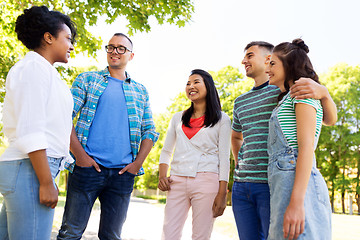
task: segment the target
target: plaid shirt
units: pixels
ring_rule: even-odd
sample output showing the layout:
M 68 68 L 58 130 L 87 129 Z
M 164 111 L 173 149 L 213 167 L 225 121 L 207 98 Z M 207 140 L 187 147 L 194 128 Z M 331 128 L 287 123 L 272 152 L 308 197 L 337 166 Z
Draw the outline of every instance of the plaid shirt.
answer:
M 111 75 L 106 67 L 103 71 L 85 72 L 79 75 L 75 80 L 71 88 L 71 92 L 73 96 L 74 101 L 73 118 L 75 118 L 78 114 L 80 112 L 76 126 L 76 130 L 77 136 L 81 144 L 85 148 L 89 134 L 89 130 L 95 115 L 98 102 L 100 97 L 108 85 L 107 77 Z M 142 140 L 149 139 L 156 143 L 159 134 L 155 130 L 155 126 L 152 117 L 150 106 L 148 93 L 145 87 L 131 79 L 129 75 L 126 73 L 127 78 L 124 82 L 123 87 L 129 120 L 130 136 L 130 143 L 134 161 L 138 153 L 139 147 Z M 138 174 L 140 175 L 144 173 L 143 167 L 141 168 Z M 72 171 L 74 164 L 68 169 Z

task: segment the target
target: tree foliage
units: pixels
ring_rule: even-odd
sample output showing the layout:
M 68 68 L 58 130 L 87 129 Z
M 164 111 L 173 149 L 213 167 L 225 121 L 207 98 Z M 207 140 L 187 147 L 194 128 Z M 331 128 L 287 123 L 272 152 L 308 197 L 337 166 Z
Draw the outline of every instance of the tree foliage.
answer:
M 327 127 L 323 127 L 320 137 L 318 151 L 316 152 L 318 161 L 318 165 L 327 182 L 329 188 L 332 206 L 334 211 L 335 207 L 334 204 L 336 193 L 340 194 L 341 198 L 342 212 L 345 212 L 345 201 L 346 193 L 350 194 L 355 193 L 355 197 L 358 205 L 358 209 L 360 209 L 360 188 L 359 181 L 360 159 L 360 136 L 359 132 L 360 114 L 360 66 L 349 66 L 345 64 L 338 64 L 332 68 L 320 78 L 329 90 L 337 107 L 338 113 L 338 121 L 335 126 Z
M 1 97 L 0 101 L 3 102 L 3 98 L 5 94 L 3 86 L 4 86 L 6 76 L 8 71 L 23 54 L 25 51 L 25 47 L 18 41 L 14 30 L 15 26 L 16 17 L 20 14 L 20 11 L 13 8 L 7 1 L 0 2 L 0 47 L 1 45 L 0 52 L 0 75 Z
M 146 31 L 147 32 L 151 30 L 150 22 L 151 18 L 156 19 L 157 23 L 162 24 L 164 23 L 175 24 L 180 27 L 190 20 L 194 10 L 192 0 L 107 0 L 103 1 L 93 0 L 39 0 L 35 1 L 31 0 L 3 0 L 0 4 L 0 70 L 0 82 L 2 90 L 5 78 L 11 66 L 25 54 L 27 50 L 17 39 L 15 32 L 15 23 L 16 19 L 25 9 L 35 5 L 45 5 L 51 9 L 60 11 L 70 16 L 72 20 L 76 23 L 78 35 L 75 53 L 82 52 L 94 57 L 96 56 L 96 52 L 101 46 L 102 42 L 100 36 L 95 36 L 88 31 L 89 27 L 99 24 L 99 19 L 105 18 L 106 23 L 111 24 L 121 16 L 126 18 L 129 36 L 138 31 Z

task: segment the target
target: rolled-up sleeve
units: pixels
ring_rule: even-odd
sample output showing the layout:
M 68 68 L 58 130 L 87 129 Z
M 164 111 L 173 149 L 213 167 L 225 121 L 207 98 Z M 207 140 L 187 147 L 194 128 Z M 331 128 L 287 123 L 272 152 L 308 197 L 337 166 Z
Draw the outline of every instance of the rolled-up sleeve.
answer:
M 153 144 L 158 140 L 159 135 L 156 131 L 155 125 L 153 120 L 152 113 L 149 100 L 149 96 L 146 90 L 145 91 L 145 101 L 143 118 L 141 124 L 141 140 L 148 139 L 152 140 Z
M 24 66 L 21 70 L 14 73 L 7 89 L 9 95 L 11 95 L 13 109 L 14 119 L 17 119 L 16 132 L 16 140 L 15 144 L 19 150 L 26 154 L 31 152 L 48 148 L 48 142 L 46 136 L 46 106 L 48 97 L 49 79 L 51 73 L 35 62 L 31 62 Z
M 78 113 L 83 106 L 84 106 L 86 95 L 85 80 L 85 76 L 84 78 L 83 74 L 80 74 L 75 80 L 72 85 L 71 89 L 72 97 L 73 95 L 74 104 L 73 113 L 72 117 L 75 118 Z

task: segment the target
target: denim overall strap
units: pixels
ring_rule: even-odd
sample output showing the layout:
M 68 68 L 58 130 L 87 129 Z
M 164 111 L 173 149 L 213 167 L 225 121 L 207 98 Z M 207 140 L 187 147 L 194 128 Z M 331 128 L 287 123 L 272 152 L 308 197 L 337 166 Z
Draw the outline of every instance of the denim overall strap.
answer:
M 274 109 L 270 119 L 269 122 L 268 148 L 269 159 L 269 163 L 275 161 L 276 157 L 274 159 L 274 156 L 282 153 L 286 153 L 290 154 L 292 152 L 296 150 L 297 154 L 297 150 L 290 146 L 285 137 L 281 129 L 281 127 L 278 118 L 278 113 L 281 107 L 282 102 L 287 98 L 288 94 L 278 103 L 278 106 Z
M 287 153 L 288 154 L 294 153 L 296 156 L 296 159 L 298 154 L 298 149 L 291 146 L 290 145 L 287 140 L 283 132 L 282 131 L 278 117 L 278 114 L 281 109 L 281 105 L 284 101 L 285 99 L 289 97 L 289 92 L 288 94 L 284 96 L 282 100 L 278 103 L 278 106 L 274 109 L 270 119 L 269 122 L 269 128 L 268 145 L 269 163 L 276 160 L 278 155 Z M 312 167 L 316 169 L 316 163 L 315 152 L 313 155 L 313 163 Z M 314 149 L 316 148 L 318 141 L 319 137 L 314 138 Z

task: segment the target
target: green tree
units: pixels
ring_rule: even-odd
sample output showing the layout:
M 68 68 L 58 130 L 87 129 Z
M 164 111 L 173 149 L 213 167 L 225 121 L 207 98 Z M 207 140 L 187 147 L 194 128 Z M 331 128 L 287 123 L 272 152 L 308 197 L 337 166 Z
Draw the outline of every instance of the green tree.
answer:
M 355 197 L 358 209 L 358 213 L 360 216 L 360 130 L 360 70 L 360 66 L 355 66 L 353 67 L 348 67 L 350 85 L 348 93 L 347 98 L 350 103 L 349 110 L 352 116 L 350 121 L 352 122 L 351 131 L 351 140 L 352 144 L 351 148 L 353 168 L 350 173 L 354 172 L 354 176 L 353 174 L 351 180 L 353 192 L 355 193 Z
M 350 193 L 355 192 L 355 196 L 360 208 L 360 198 L 359 175 L 359 165 L 360 161 L 359 148 L 360 141 L 359 130 L 360 116 L 359 112 L 360 102 L 359 86 L 360 80 L 360 66 L 353 67 L 343 64 L 338 64 L 332 68 L 320 78 L 332 94 L 333 99 L 336 104 L 338 112 L 338 121 L 335 126 L 327 127 L 323 127 L 319 142 L 318 152 L 316 151 L 319 167 L 328 184 L 333 211 L 335 210 L 334 203 L 336 191 L 340 192 L 342 205 L 342 212 L 345 213 L 345 199 L 346 193 Z
M 233 115 L 233 105 L 236 98 L 242 94 L 250 90 L 254 83 L 252 79 L 246 78 L 240 73 L 238 69 L 232 66 L 228 66 L 223 68 L 217 72 L 210 72 L 214 79 L 219 95 L 222 106 L 222 110 L 232 119 Z
M 45 5 L 52 9 L 60 11 L 70 16 L 77 26 L 78 35 L 75 53 L 82 52 L 94 57 L 96 56 L 96 52 L 101 46 L 102 41 L 99 36 L 95 36 L 88 31 L 89 26 L 94 26 L 98 24 L 100 17 L 104 17 L 106 23 L 111 24 L 121 16 L 126 18 L 129 36 L 138 31 L 151 31 L 150 18 L 156 19 L 157 23 L 162 24 L 166 23 L 175 24 L 180 27 L 184 26 L 191 18 L 194 8 L 191 0 L 111 0 L 104 1 L 90 0 L 40 0 L 36 1 L 30 0 L 5 0 L 0 3 L 0 69 L 0 82 L 2 91 L 1 94 L 4 95 L 3 87 L 6 75 L 12 65 L 24 55 L 27 50 L 18 40 L 14 31 L 16 18 L 26 9 L 34 5 Z
M 0 102 L 3 102 L 3 97 L 4 99 L 5 92 L 3 87 L 5 82 L 5 78 L 9 70 L 14 64 L 23 54 L 21 54 L 25 51 L 25 47 L 17 40 L 16 35 L 14 30 L 15 26 L 16 17 L 14 17 L 19 15 L 19 11 L 14 9 L 7 1 L 0 2 L 0 47 L 1 45 L 0 52 L 0 84 L 1 89 Z

